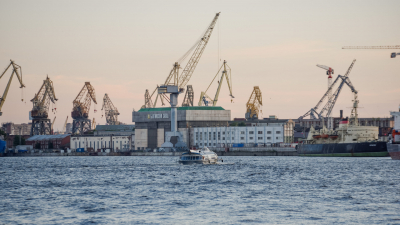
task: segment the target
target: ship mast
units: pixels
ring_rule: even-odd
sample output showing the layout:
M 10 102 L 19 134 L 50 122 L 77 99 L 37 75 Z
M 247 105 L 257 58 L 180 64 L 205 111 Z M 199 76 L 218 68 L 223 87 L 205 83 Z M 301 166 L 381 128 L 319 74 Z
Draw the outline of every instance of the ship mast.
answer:
M 356 93 L 354 93 L 353 108 L 351 114 L 351 120 L 349 121 L 350 123 L 350 125 L 353 125 L 358 126 L 359 125 L 358 120 L 358 113 L 357 111 L 359 100 L 357 99 L 358 97 Z

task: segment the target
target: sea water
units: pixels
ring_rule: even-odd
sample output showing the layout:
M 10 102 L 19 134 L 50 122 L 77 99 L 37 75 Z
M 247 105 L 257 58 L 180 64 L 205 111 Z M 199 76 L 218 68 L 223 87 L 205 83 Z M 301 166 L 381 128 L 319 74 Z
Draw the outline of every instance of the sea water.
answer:
M 222 157 L 227 164 L 211 165 L 181 165 L 177 163 L 178 157 L 0 157 L 0 224 L 7 224 L 182 224 L 203 224 L 207 223 L 230 224 L 252 223 L 265 224 L 347 224 L 351 223 L 372 224 L 400 224 L 400 160 L 392 160 L 388 157 L 380 158 L 329 158 L 287 157 L 258 157 Z

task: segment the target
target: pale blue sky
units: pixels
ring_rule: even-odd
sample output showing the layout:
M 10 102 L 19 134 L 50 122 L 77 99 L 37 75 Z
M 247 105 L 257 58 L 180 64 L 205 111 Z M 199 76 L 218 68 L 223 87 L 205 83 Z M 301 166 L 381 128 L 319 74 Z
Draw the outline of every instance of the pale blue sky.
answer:
M 12 85 L 0 121 L 28 122 L 28 112 L 32 106 L 30 100 L 38 90 L 47 73 L 53 81 L 58 99 L 56 129 L 61 129 L 66 117 L 71 112 L 72 102 L 86 81 L 90 81 L 96 90 L 98 102 L 97 113 L 93 114 L 93 104 L 90 117 L 102 124 L 106 123 L 100 112 L 103 93 L 108 93 L 115 106 L 119 109 L 121 122 L 131 123 L 131 114 L 133 107 L 137 110 L 143 105 L 145 89 L 154 89 L 156 84 L 163 83 L 174 62 L 188 50 L 209 24 L 216 12 L 221 12 L 217 26 L 189 84 L 194 86 L 196 104 L 201 91 L 205 90 L 218 69 L 218 39 L 221 60 L 227 60 L 232 69 L 233 89 L 235 100 L 231 104 L 226 85 L 221 91 L 219 105 L 232 110 L 232 117 L 244 117 L 246 102 L 255 84 L 261 87 L 264 99 L 263 116 L 276 115 L 280 118 L 297 118 L 315 105 L 327 88 L 326 74 L 315 64 L 321 64 L 334 67 L 336 74 L 344 74 L 353 59 L 358 59 L 350 76 L 359 94 L 361 108 L 359 113 L 361 117 L 382 117 L 389 116 L 388 110 L 396 110 L 400 102 L 400 58 L 391 59 L 390 54 L 393 50 L 341 50 L 342 45 L 400 45 L 399 15 L 400 1 L 14 1 L 0 0 L 0 68 L 7 67 L 10 58 L 22 66 L 26 88 L 23 94 L 27 104 L 20 102 L 21 92 L 15 79 Z M 334 109 L 334 117 L 341 108 L 349 116 L 352 97 L 351 92 L 345 86 Z M 10 73 L 0 81 L 1 96 Z M 215 92 L 215 87 L 208 92 L 213 96 Z

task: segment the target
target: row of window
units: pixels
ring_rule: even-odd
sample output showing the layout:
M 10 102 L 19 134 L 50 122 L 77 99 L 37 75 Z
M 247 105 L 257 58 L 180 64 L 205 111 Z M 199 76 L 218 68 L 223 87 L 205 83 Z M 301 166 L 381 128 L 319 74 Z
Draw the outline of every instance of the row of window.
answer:
M 216 133 L 218 134 L 218 140 L 221 140 L 221 137 L 220 132 L 212 132 L 208 132 L 208 140 L 216 140 Z M 196 140 L 202 140 L 203 138 L 203 132 L 196 132 Z M 207 133 L 207 132 L 204 132 L 204 138 L 206 141 Z M 254 131 L 249 131 L 249 134 L 254 134 Z M 258 131 L 258 134 L 263 134 L 263 131 Z M 280 134 L 282 132 L 280 131 L 276 131 L 276 134 Z M 267 131 L 267 134 L 271 134 L 272 133 L 271 131 Z M 241 131 L 241 134 L 245 134 L 245 131 Z M 225 137 L 222 137 L 222 140 L 225 140 Z M 241 140 L 244 140 L 244 137 L 241 137 Z M 222 132 L 223 135 L 225 135 L 225 132 Z M 260 140 L 263 138 L 260 139 L 260 137 L 258 137 L 259 141 Z M 232 137 L 232 140 L 234 140 L 234 137 Z M 253 139 L 253 137 L 250 137 L 250 139 Z M 267 139 L 271 139 L 269 136 Z M 233 134 L 234 136 L 234 132 L 232 132 Z M 229 132 L 228 133 L 229 135 Z

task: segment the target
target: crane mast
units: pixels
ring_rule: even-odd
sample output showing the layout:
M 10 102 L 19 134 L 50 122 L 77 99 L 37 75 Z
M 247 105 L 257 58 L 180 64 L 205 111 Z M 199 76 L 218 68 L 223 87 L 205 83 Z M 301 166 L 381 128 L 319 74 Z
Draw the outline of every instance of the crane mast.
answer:
M 190 79 L 207 45 L 215 26 L 220 13 L 217 13 L 203 35 L 202 36 L 189 51 L 184 54 L 178 61 L 173 64 L 173 67 L 170 72 L 163 85 L 163 86 L 168 85 L 173 85 L 177 86 L 182 90 L 186 86 Z M 164 105 L 164 100 L 170 101 L 166 95 L 162 93 L 157 93 L 156 99 L 150 108 L 156 107 L 157 99 L 160 98 L 162 102 L 162 105 Z M 179 76 L 180 62 L 184 60 L 194 49 L 194 51 L 192 55 L 187 64 Z M 149 108 L 149 103 L 153 103 L 147 99 L 151 99 L 154 94 L 158 88 L 158 85 L 151 95 L 145 93 L 145 105 L 142 106 L 142 108 Z
M 47 76 L 39 90 L 31 101 L 33 103 L 33 107 L 30 113 L 32 120 L 31 132 L 31 136 L 36 135 L 48 135 L 52 133 L 52 125 L 50 119 L 48 119 L 48 114 L 50 103 L 51 102 L 55 104 L 58 99 L 56 97 L 54 88 L 53 83 Z
M 71 113 L 72 119 L 73 117 L 72 133 L 74 134 L 78 134 L 82 135 L 85 132 L 91 129 L 91 121 L 92 120 L 88 119 L 91 102 L 92 100 L 96 105 L 97 103 L 95 94 L 95 90 L 93 87 L 90 83 L 91 82 L 85 82 L 84 86 L 83 87 L 73 102 L 73 109 Z
M 248 119 L 257 119 L 259 118 L 260 106 L 262 106 L 262 95 L 261 91 L 258 86 L 254 86 L 253 91 L 247 103 L 246 104 L 246 111 L 245 118 Z
M 120 115 L 117 108 L 114 106 L 109 97 L 107 92 L 103 98 L 103 103 L 102 110 L 104 110 L 106 118 L 107 125 L 118 125 L 121 123 L 119 122 L 118 121 L 118 115 Z
M 0 98 L 0 116 L 2 116 L 2 114 L 1 110 L 3 106 L 7 96 L 14 74 L 16 75 L 20 84 L 20 88 L 24 88 L 26 86 L 23 84 L 22 77 L 22 71 L 21 66 L 17 65 L 13 60 L 10 60 L 10 64 L 8 65 L 4 71 L 0 76 L 0 80 L 11 66 L 12 68 L 12 72 L 3 94 Z M 23 102 L 23 99 L 22 100 Z
M 231 69 L 227 64 L 227 63 L 224 59 L 224 61 L 216 75 L 215 74 L 214 78 L 208 87 L 205 92 L 201 92 L 200 98 L 198 104 L 200 106 L 202 106 L 203 103 L 206 106 L 208 106 L 209 101 L 206 100 L 209 99 L 212 103 L 213 106 L 216 106 L 223 81 L 224 76 L 226 78 L 230 93 L 230 95 L 233 99 L 234 97 L 232 93 L 232 88 Z M 222 74 L 220 80 L 217 82 L 219 83 L 214 99 L 213 99 L 206 94 L 208 90 L 222 69 L 223 68 Z
M 66 128 L 68 119 L 68 115 L 67 117 L 64 124 L 63 129 L 63 133 L 66 134 Z

